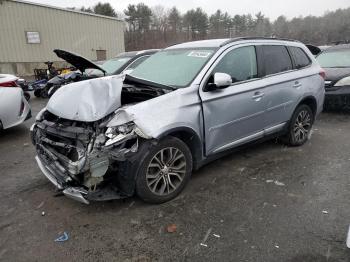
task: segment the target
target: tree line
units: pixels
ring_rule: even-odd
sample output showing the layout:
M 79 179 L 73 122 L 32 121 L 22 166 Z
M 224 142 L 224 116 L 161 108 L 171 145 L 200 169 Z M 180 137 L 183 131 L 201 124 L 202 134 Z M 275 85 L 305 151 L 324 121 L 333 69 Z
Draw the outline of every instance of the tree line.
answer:
M 168 9 L 160 5 L 150 7 L 143 3 L 135 4 L 130 4 L 122 13 L 115 11 L 109 3 L 99 3 L 94 6 L 86 8 L 84 7 L 80 8 L 81 11 L 116 17 L 124 20 L 126 24 L 125 35 L 125 45 L 127 51 L 154 48 L 163 48 L 170 45 L 187 41 L 217 38 L 229 38 L 247 36 L 280 37 L 300 40 L 305 43 L 317 45 L 325 45 L 350 40 L 350 8 L 327 12 L 322 16 L 315 16 L 297 17 L 292 19 L 288 19 L 284 16 L 279 16 L 276 20 L 272 21 L 260 12 L 254 15 L 249 14 L 241 15 L 232 15 L 219 9 L 214 14 L 208 14 L 199 7 L 182 13 L 175 7 Z

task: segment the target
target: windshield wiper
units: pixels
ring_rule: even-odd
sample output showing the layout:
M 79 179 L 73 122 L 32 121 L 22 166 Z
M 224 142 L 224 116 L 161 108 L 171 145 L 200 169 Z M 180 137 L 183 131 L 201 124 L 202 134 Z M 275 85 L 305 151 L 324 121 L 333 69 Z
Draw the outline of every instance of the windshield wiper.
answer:
M 170 90 L 173 91 L 177 89 L 171 86 L 161 84 L 147 80 L 143 79 L 137 78 L 133 76 L 126 74 L 125 76 L 125 80 L 128 82 L 133 82 L 148 86 L 164 89 Z

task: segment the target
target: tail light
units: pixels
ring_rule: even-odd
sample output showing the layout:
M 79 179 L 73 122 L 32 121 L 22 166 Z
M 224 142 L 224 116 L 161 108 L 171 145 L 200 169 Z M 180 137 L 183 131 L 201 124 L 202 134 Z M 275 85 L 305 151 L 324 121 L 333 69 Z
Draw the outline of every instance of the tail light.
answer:
M 21 100 L 21 105 L 19 115 L 20 117 L 22 115 L 24 111 L 25 105 L 23 100 Z
M 319 74 L 325 81 L 326 75 L 326 74 L 324 70 L 322 69 L 319 73 Z
M 14 81 L 10 81 L 6 82 L 0 83 L 0 87 L 18 87 L 17 83 Z

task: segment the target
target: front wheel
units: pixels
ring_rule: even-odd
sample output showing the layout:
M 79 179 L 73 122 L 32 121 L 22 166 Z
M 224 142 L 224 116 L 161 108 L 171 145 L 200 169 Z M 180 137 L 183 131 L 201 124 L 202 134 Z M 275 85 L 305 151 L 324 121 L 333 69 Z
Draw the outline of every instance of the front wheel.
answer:
M 48 91 L 46 87 L 41 90 L 41 94 L 40 94 L 42 98 L 49 98 Z
M 37 89 L 34 91 L 34 95 L 39 98 L 41 97 L 41 89 Z
M 139 197 L 146 202 L 153 203 L 162 203 L 170 200 L 176 197 L 184 188 L 190 178 L 192 170 L 192 156 L 190 151 L 186 144 L 180 139 L 173 137 L 167 137 L 151 147 L 146 157 L 142 161 L 137 175 L 136 186 L 136 192 Z
M 311 109 L 308 105 L 303 104 L 298 107 L 297 108 L 294 113 L 291 119 L 289 127 L 288 132 L 284 140 L 288 145 L 293 146 L 298 146 L 302 145 L 309 139 L 312 126 L 314 121 L 314 117 L 313 113 Z

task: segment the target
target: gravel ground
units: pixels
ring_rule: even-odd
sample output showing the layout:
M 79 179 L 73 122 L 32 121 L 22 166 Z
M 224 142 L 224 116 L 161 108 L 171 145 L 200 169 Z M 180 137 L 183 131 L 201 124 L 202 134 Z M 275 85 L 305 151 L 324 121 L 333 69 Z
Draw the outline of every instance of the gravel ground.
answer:
M 35 154 L 29 138 L 29 128 L 34 118 L 19 126 L 5 131 L 0 136 L 0 175 L 1 183 L 0 198 L 0 261 L 220 261 L 333 262 L 350 261 L 350 251 L 345 244 L 346 235 L 350 222 L 350 115 L 338 113 L 323 113 L 315 126 L 311 140 L 304 147 L 288 148 L 272 140 L 236 153 L 214 162 L 195 172 L 190 182 L 182 194 L 173 201 L 160 205 L 148 205 L 136 198 L 84 205 L 63 197 L 55 196 L 54 188 L 39 171 L 34 159 Z M 33 98 L 31 102 L 34 116 L 47 101 Z M 58 243 L 53 240 L 65 231 L 69 234 L 69 241 Z M 176 224 L 176 232 L 167 233 L 167 226 Z

